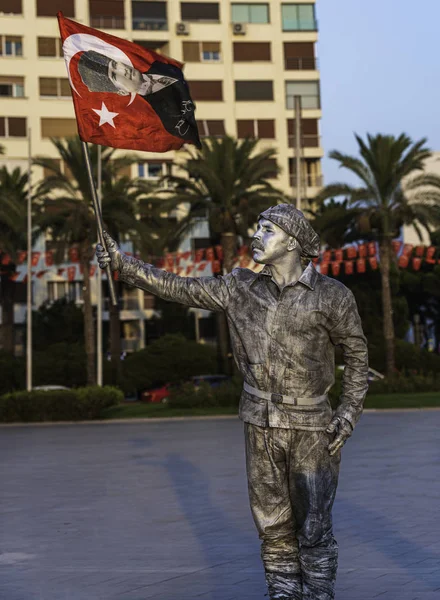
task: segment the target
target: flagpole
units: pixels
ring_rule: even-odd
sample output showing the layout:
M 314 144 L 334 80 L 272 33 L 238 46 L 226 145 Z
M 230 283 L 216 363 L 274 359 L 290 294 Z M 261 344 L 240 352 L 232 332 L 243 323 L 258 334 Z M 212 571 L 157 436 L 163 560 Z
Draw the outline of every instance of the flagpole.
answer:
M 27 391 L 32 391 L 32 213 L 31 215 L 32 205 L 31 174 L 32 161 L 31 148 L 31 128 L 28 128 L 28 163 L 27 216 L 27 338 L 26 355 L 27 359 L 26 364 L 26 387 Z
M 101 387 L 103 383 L 102 356 L 102 279 L 101 270 L 99 267 L 97 270 L 97 385 Z M 98 203 L 101 210 L 102 204 L 102 172 L 101 149 L 101 145 L 98 145 L 97 150 L 98 154 L 97 163 L 97 187 Z
M 107 252 L 107 246 L 103 235 L 102 216 L 99 204 L 91 167 L 90 157 L 87 142 L 81 141 L 84 159 L 85 161 L 93 203 L 93 207 L 95 212 L 100 243 Z M 113 283 L 112 272 L 109 264 L 106 268 L 106 272 L 109 286 L 110 295 L 113 306 L 117 306 L 117 301 Z

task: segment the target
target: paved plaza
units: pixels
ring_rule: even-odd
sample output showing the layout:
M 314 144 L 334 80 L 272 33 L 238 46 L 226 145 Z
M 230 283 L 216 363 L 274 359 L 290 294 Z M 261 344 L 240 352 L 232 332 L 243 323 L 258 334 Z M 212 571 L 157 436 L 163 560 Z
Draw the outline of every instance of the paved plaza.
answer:
M 122 423 L 0 427 L 1 477 L 0 500 L 0 600 L 264 600 L 266 592 L 258 540 L 248 505 L 244 460 L 243 424 L 235 418 Z M 334 511 L 335 535 L 341 547 L 336 600 L 440 600 L 440 476 L 440 411 L 365 413 L 352 437 L 343 450 L 340 480 Z

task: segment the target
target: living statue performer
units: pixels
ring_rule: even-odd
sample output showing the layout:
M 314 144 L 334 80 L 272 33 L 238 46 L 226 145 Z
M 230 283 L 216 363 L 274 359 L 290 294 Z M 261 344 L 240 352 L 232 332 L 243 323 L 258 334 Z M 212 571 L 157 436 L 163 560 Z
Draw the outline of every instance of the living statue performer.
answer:
M 338 547 L 332 531 L 332 508 L 336 492 L 342 448 L 360 417 L 367 389 L 368 355 L 366 342 L 353 293 L 340 282 L 317 272 L 312 261 L 303 271 L 300 258 L 317 258 L 320 249 L 319 238 L 301 212 L 289 204 L 280 204 L 261 212 L 252 242 L 253 261 L 266 265 L 259 274 L 242 267 L 220 277 L 183 278 L 121 253 L 115 242 L 107 235 L 108 254 L 98 244 L 96 252 L 101 269 L 108 264 L 120 273 L 121 280 L 168 300 L 194 307 L 226 312 L 235 361 L 245 380 L 238 414 L 244 422 L 247 476 L 251 510 L 262 543 L 261 552 L 270 600 L 333 600 L 337 567 Z M 327 394 L 334 383 L 335 364 L 333 348 L 342 345 L 344 356 L 343 390 L 338 407 L 333 412 Z

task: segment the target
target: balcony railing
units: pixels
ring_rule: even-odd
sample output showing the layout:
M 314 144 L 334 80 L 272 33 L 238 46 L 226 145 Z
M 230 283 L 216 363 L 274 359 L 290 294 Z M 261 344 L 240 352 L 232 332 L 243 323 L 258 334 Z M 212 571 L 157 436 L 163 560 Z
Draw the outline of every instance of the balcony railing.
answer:
M 133 17 L 132 22 L 132 26 L 133 30 L 143 30 L 160 31 L 164 31 L 168 30 L 168 24 L 166 19 L 159 19 L 139 17 Z
M 301 147 L 320 147 L 320 135 L 303 134 L 301 137 Z M 288 135 L 288 143 L 290 148 L 295 147 L 296 143 L 296 135 Z
M 318 23 L 317 19 L 308 19 L 310 20 L 304 19 L 299 21 L 290 19 L 283 19 L 282 25 L 282 29 L 284 32 L 293 31 L 318 31 Z
M 316 175 L 308 174 L 306 177 L 302 176 L 301 179 L 301 183 L 302 185 L 306 184 L 308 188 L 309 187 L 321 187 L 323 184 L 323 179 L 322 175 Z M 295 174 L 290 174 L 290 186 L 294 187 L 297 183 L 297 179 Z
M 130 338 L 126 339 L 121 339 L 121 350 L 127 352 L 131 352 L 136 351 L 140 349 L 140 341 L 142 341 L 138 338 Z
M 313 57 L 285 57 L 285 70 L 314 70 L 318 68 L 318 61 Z
M 92 27 L 107 29 L 125 29 L 125 20 L 123 17 L 103 16 L 91 16 L 90 21 Z
M 317 95 L 301 95 L 301 109 L 320 109 L 320 97 Z M 295 95 L 286 95 L 286 107 L 289 111 L 294 109 L 294 99 Z

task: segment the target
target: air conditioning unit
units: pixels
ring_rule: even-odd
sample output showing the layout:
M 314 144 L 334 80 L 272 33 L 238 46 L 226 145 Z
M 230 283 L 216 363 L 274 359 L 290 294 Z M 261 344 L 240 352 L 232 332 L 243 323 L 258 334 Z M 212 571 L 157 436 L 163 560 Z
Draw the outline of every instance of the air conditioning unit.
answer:
M 234 23 L 232 24 L 233 34 L 236 35 L 242 35 L 246 34 L 246 23 Z
M 176 34 L 179 35 L 188 35 L 189 33 L 189 23 L 183 22 L 180 22 L 176 23 Z

